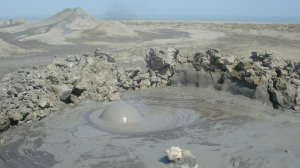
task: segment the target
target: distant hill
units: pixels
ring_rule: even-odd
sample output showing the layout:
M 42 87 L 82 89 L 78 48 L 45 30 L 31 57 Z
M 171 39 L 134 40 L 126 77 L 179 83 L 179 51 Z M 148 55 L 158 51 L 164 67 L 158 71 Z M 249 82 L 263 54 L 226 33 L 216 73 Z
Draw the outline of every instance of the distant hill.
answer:
M 134 30 L 129 29 L 126 25 L 121 23 L 117 21 L 106 20 L 97 27 L 91 30 L 88 30 L 83 33 L 84 36 L 101 36 L 114 37 L 118 36 L 127 37 L 131 37 L 138 36 L 138 34 L 133 31 Z
M 84 11 L 80 8 L 76 8 L 74 9 L 64 9 L 64 10 L 49 18 L 44 20 L 32 23 L 24 24 L 4 29 L 4 30 L 1 31 L 11 32 L 12 33 L 26 30 L 31 29 L 38 29 L 42 27 L 45 29 L 50 29 L 56 25 L 61 24 L 66 27 L 72 30 L 81 30 L 92 29 L 99 25 L 103 21 L 101 20 L 89 15 Z
M 16 20 L 13 22 L 21 23 L 25 23 L 26 21 L 22 16 L 20 17 Z
M 23 24 L 12 26 L 0 28 L 0 32 L 5 32 L 13 35 L 7 36 L 12 39 L 7 39 L 7 41 L 13 40 L 24 41 L 33 40 L 37 40 L 49 44 L 53 45 L 70 44 L 74 44 L 67 39 L 72 39 L 79 38 L 81 33 L 85 30 L 90 30 L 100 25 L 103 21 L 92 16 L 88 14 L 80 8 L 76 8 L 74 9 L 66 9 L 47 19 L 41 21 L 31 22 L 26 22 Z M 26 20 L 23 18 L 19 18 L 17 21 L 21 22 Z

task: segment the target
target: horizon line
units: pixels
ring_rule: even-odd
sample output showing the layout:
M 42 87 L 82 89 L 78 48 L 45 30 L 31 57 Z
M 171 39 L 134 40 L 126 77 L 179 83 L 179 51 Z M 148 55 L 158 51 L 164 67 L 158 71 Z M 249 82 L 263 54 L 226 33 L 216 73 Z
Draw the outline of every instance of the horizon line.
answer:
M 134 21 L 139 20 L 139 21 L 143 20 L 148 21 L 199 21 L 217 21 L 248 22 L 266 22 L 287 23 L 300 23 L 300 17 L 277 16 L 248 16 L 226 15 L 129 15 L 131 14 L 121 16 L 115 15 L 117 16 L 98 15 L 94 15 L 90 14 L 89 15 L 102 20 L 108 20 L 129 21 Z M 44 20 L 52 17 L 55 15 L 46 15 L 42 16 L 40 15 L 32 16 L 28 16 L 24 15 L 22 16 L 0 16 L 0 20 L 4 21 L 12 19 L 12 20 L 16 20 L 20 17 L 23 17 L 25 20 L 34 21 Z

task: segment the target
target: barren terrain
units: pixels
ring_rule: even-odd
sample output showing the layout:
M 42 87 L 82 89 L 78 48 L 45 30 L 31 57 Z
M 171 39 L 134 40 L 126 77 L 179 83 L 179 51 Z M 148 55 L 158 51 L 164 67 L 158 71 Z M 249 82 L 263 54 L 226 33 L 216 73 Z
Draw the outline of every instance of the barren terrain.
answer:
M 24 67 L 29 67 L 36 64 L 36 61 L 31 62 L 32 58 L 39 59 L 42 64 L 48 63 L 52 61 L 55 55 L 64 56 L 81 53 L 91 52 L 98 47 L 114 54 L 118 63 L 127 67 L 134 65 L 132 64 L 142 65 L 145 54 L 149 51 L 149 48 L 158 48 L 165 49 L 171 45 L 180 48 L 181 52 L 187 55 L 199 50 L 205 50 L 209 47 L 218 48 L 223 52 L 238 57 L 249 57 L 252 51 L 269 51 L 273 53 L 273 57 L 300 61 L 299 53 L 300 53 L 300 24 L 276 23 L 259 23 L 229 22 L 216 22 L 152 21 L 125 21 L 119 22 L 126 25 L 129 32 L 135 31 L 136 35 L 126 34 L 119 36 L 103 35 L 103 31 L 97 35 L 87 36 L 87 32 L 91 30 L 101 23 L 101 21 L 89 19 L 89 21 L 84 22 L 85 26 L 79 29 L 75 25 L 80 26 L 78 19 L 72 19 L 82 15 L 83 11 L 77 12 L 64 11 L 52 17 L 39 23 L 27 21 L 29 23 L 20 25 L 8 27 L 0 27 L 0 37 L 2 41 L 0 56 L 9 58 L 1 58 L 1 70 L 0 79 L 6 73 L 13 69 L 18 69 Z M 23 63 L 17 63 L 19 59 Z M 14 65 L 10 64 L 13 60 Z M 124 26 L 121 30 L 124 32 Z M 84 14 L 87 19 L 89 17 Z
M 34 83 L 36 91 L 12 95 L 11 99 L 1 100 L 9 118 L 10 125 L 1 124 L 10 129 L 0 135 L 0 167 L 173 167 L 165 155 L 165 150 L 172 146 L 179 146 L 183 149 L 188 149 L 196 157 L 198 168 L 211 167 L 249 168 L 254 167 L 299 167 L 300 145 L 299 87 L 300 83 L 297 64 L 300 60 L 300 24 L 283 23 L 208 22 L 192 21 L 103 21 L 89 15 L 80 8 L 66 9 L 52 17 L 42 21 L 27 21 L 22 18 L 12 22 L 0 22 L 0 78 L 7 88 L 16 83 L 17 77 L 26 76 L 27 81 L 31 75 L 38 79 Z M 99 116 L 107 107 L 120 100 L 132 104 L 143 116 L 142 121 L 130 129 L 106 126 Z M 18 100 L 18 96 L 31 95 L 30 99 L 35 99 L 36 105 L 25 104 L 24 109 L 31 110 L 30 116 L 26 111 L 12 112 L 7 108 L 16 109 L 21 105 L 15 105 L 13 101 L 24 103 L 27 99 Z M 154 70 L 151 64 L 160 54 L 169 56 L 169 52 L 173 54 L 172 61 L 159 62 L 157 67 L 167 62 L 168 66 Z M 216 60 L 221 59 L 223 67 L 215 71 L 214 67 L 205 67 L 205 59 L 209 54 L 211 66 L 217 65 Z M 196 54 L 202 55 L 200 71 L 192 71 L 198 64 Z M 268 60 L 270 55 L 277 60 L 265 65 L 262 59 Z M 175 58 L 177 62 L 177 71 L 171 81 Z M 67 98 L 60 89 L 65 86 L 70 91 Z M 245 63 L 242 68 L 249 68 L 245 72 L 236 68 L 241 62 Z M 287 63 L 280 65 L 280 59 L 289 60 L 294 69 Z M 35 66 L 33 70 L 20 70 L 30 68 L 35 65 L 49 65 L 47 66 Z M 53 87 L 52 91 L 43 88 L 43 82 L 48 88 Z M 264 71 L 266 78 L 258 78 Z M 166 86 L 169 79 L 174 86 Z M 215 73 L 204 72 L 203 67 Z M 255 55 L 252 51 L 265 51 Z M 227 54 L 222 54 L 216 49 L 207 48 L 217 48 Z M 254 55 L 252 63 L 248 58 Z M 263 86 L 260 91 L 256 85 Z M 152 82 L 153 76 L 158 81 Z M 195 59 L 189 62 L 192 55 Z M 170 45 L 175 47 L 167 50 Z M 15 71 L 19 72 L 4 76 Z M 48 78 L 49 74 L 55 77 Z M 249 84 L 239 83 L 241 81 Z

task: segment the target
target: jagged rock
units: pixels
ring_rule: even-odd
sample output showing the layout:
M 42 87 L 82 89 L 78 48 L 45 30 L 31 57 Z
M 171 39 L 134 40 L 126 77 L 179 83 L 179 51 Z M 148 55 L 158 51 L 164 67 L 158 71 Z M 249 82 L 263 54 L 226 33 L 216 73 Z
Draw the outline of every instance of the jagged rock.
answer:
M 292 108 L 295 104 L 295 100 L 297 92 L 297 88 L 293 85 L 291 84 L 287 84 L 286 87 L 287 88 L 283 90 L 279 90 L 271 89 L 272 97 L 275 102 L 280 106 L 283 108 Z
M 151 87 L 151 83 L 149 79 L 144 79 L 146 80 L 142 80 L 140 83 L 140 89 L 145 89 L 149 87 L 150 85 Z
M 11 119 L 15 121 L 19 121 L 23 119 L 23 116 L 20 111 L 16 110 L 12 110 L 8 112 L 8 117 Z
M 287 89 L 287 83 L 281 78 L 277 78 L 275 82 L 275 88 L 278 90 L 283 90 Z
M 9 127 L 10 123 L 10 121 L 8 117 L 6 116 L 1 116 L 0 119 L 0 132 L 4 131 Z
M 74 88 L 74 92 L 78 95 L 81 95 L 82 92 L 87 91 L 88 87 L 88 84 L 85 82 L 80 82 L 76 84 Z
M 263 70 L 262 74 L 263 73 L 268 79 L 275 79 L 277 76 L 277 72 L 276 74 L 275 70 Z
M 300 80 L 298 79 L 292 79 L 291 83 L 296 84 L 294 85 L 300 86 Z
M 34 88 L 43 88 L 41 87 L 45 86 L 46 82 L 44 80 L 40 79 L 36 79 L 34 80 L 30 83 L 30 87 L 31 86 Z
M 110 101 L 112 101 L 119 100 L 121 96 L 121 93 L 119 92 L 115 92 L 117 93 L 112 93 L 107 96 Z
M 101 48 L 97 48 L 94 54 L 95 56 L 105 60 L 108 62 L 113 62 L 111 63 L 115 62 L 115 60 L 112 55 L 111 53 L 105 52 L 100 49 Z
M 300 110 L 300 106 L 294 106 L 293 109 L 294 110 L 299 112 Z
M 252 54 L 251 58 L 255 61 L 259 61 L 261 62 L 266 59 L 271 57 L 272 53 L 269 51 L 254 51 L 250 54 Z
M 182 167 L 186 167 L 193 168 L 197 167 L 196 160 L 196 158 L 192 155 L 190 151 L 186 150 L 183 150 L 178 147 L 174 147 L 174 146 L 166 150 L 167 158 L 168 156 L 169 161 L 174 162 L 175 166 Z
M 187 63 L 188 60 L 187 57 L 182 56 L 181 54 L 177 54 L 176 61 L 177 59 L 177 62 L 181 63 L 179 64 Z
M 161 83 L 161 78 L 160 78 L 156 76 L 152 76 L 150 80 L 152 84 L 155 83 Z
M 296 96 L 295 100 L 295 104 L 296 106 L 300 106 L 300 87 L 297 87 Z
M 183 158 L 182 149 L 179 148 L 181 147 L 173 147 L 175 146 L 172 147 L 167 150 L 166 151 L 167 156 L 170 161 L 177 161 Z
M 49 106 L 50 105 L 47 98 L 43 97 L 42 97 L 37 101 L 37 105 L 41 107 L 41 108 L 45 108 Z
M 64 101 L 68 98 L 69 98 L 72 92 L 74 86 L 69 84 L 65 85 L 67 84 L 65 84 L 61 86 L 60 89 L 60 95 L 59 93 L 60 100 Z
M 54 65 L 59 67 L 68 68 L 72 68 L 74 64 L 75 63 L 69 62 L 68 62 L 64 60 L 59 57 L 57 57 L 53 62 Z
M 163 79 L 164 79 L 168 80 L 170 76 L 174 75 L 173 74 L 173 72 L 169 67 L 165 67 L 165 68 L 159 70 L 157 76 Z
M 70 100 L 75 104 L 81 103 L 79 102 L 81 101 L 77 98 L 78 97 L 72 94 L 70 96 Z
M 133 80 L 138 81 L 144 80 L 149 78 L 150 76 L 150 74 L 148 73 L 138 73 L 133 79 Z
M 160 70 L 166 67 L 172 67 L 175 63 L 175 58 L 177 55 L 179 51 L 179 50 L 172 47 L 169 47 L 167 53 L 163 51 L 158 51 L 155 49 L 153 49 L 151 48 L 149 53 L 146 56 L 145 60 L 147 63 L 147 65 L 150 69 L 155 70 Z
M 252 69 L 248 69 L 245 71 L 245 75 L 248 77 L 255 76 L 256 75 L 254 70 Z

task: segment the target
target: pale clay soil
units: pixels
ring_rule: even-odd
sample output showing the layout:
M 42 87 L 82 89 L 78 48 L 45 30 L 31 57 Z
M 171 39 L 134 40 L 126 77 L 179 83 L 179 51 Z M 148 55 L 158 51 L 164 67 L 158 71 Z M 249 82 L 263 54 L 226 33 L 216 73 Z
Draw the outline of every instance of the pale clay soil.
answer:
M 299 52 L 300 54 L 300 33 L 296 32 L 282 31 L 263 29 L 265 24 L 258 24 L 263 26 L 259 29 L 251 29 L 239 28 L 237 25 L 246 23 L 234 24 L 235 28 L 228 28 L 230 23 L 206 23 L 198 22 L 186 24 L 173 22 L 150 22 L 153 24 L 145 24 L 149 22 L 135 21 L 124 21 L 128 28 L 139 34 L 137 37 L 126 37 L 122 36 L 108 37 L 86 37 L 80 34 L 86 30 L 76 29 L 69 33 L 65 34 L 61 26 L 63 22 L 59 23 L 46 32 L 36 34 L 38 28 L 32 36 L 30 31 L 26 32 L 23 27 L 27 28 L 29 26 L 24 26 L 19 29 L 15 27 L 9 28 L 10 27 L 0 28 L 0 38 L 4 39 L 0 41 L 1 45 L 0 52 L 0 57 L 12 57 L 5 59 L 1 58 L 1 72 L 8 73 L 7 68 L 12 69 L 18 69 L 24 67 L 29 67 L 37 63 L 35 60 L 33 64 L 25 60 L 30 60 L 34 57 L 48 63 L 53 59 L 55 55 L 65 56 L 73 54 L 78 54 L 88 52 L 93 52 L 93 48 L 99 47 L 113 53 L 117 61 L 125 65 L 130 66 L 135 63 L 142 64 L 145 54 L 152 48 L 166 48 L 171 45 L 177 47 L 185 54 L 190 54 L 197 50 L 205 50 L 209 47 L 219 48 L 223 52 L 238 57 L 249 57 L 252 51 L 271 51 L 274 57 L 293 60 L 300 61 Z M 6 61 L 10 62 L 12 59 L 15 64 L 5 67 Z M 1 73 L 0 78 L 5 74 Z M 16 34 L 11 36 L 12 32 Z

